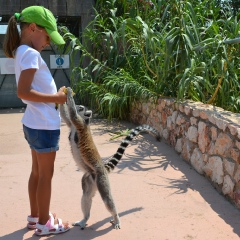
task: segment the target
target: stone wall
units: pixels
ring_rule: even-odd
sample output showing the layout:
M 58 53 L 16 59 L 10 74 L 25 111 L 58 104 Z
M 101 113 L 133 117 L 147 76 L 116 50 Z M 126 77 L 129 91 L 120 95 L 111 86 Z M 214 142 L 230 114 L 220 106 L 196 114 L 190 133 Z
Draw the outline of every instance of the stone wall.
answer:
M 215 187 L 219 191 L 224 195 L 240 209 L 240 119 L 240 114 L 234 114 L 217 107 L 196 102 L 187 101 L 182 103 L 178 103 L 173 99 L 159 99 L 157 104 L 150 102 L 141 104 L 139 103 L 133 105 L 131 114 L 132 114 L 131 120 L 136 123 L 141 124 L 149 124 L 154 127 L 159 131 L 163 141 L 164 141 L 174 148 L 177 153 L 192 166 L 198 173 L 207 177 Z

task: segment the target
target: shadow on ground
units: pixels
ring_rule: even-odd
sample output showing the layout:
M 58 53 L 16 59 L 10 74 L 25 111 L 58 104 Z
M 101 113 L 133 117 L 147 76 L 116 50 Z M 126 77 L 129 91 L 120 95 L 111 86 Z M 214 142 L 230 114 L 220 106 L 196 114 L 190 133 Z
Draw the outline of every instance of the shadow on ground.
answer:
M 226 199 L 223 195 L 219 193 L 205 176 L 201 175 L 194 170 L 190 164 L 183 159 L 180 159 L 178 154 L 170 146 L 163 142 L 154 141 L 152 136 L 144 133 L 132 141 L 132 142 L 128 147 L 134 146 L 135 148 L 134 155 L 128 154 L 126 149 L 124 156 L 128 159 L 121 160 L 114 171 L 120 173 L 127 168 L 132 171 L 147 171 L 158 168 L 166 171 L 170 166 L 176 170 L 181 171 L 184 175 L 181 180 L 179 180 L 168 178 L 169 186 L 164 186 L 162 185 L 158 187 L 165 187 L 175 189 L 174 194 L 184 194 L 190 189 L 198 192 L 218 215 L 220 217 L 229 225 L 232 227 L 234 232 L 240 237 L 240 223 L 235 220 L 234 215 L 239 218 L 240 212 L 235 206 L 232 206 L 233 211 L 229 212 L 224 206 L 225 204 L 234 205 Z M 106 120 L 102 120 L 103 127 L 94 133 L 97 134 L 107 134 L 105 133 L 134 128 L 136 126 L 127 122 L 112 122 L 111 127 L 106 127 L 107 123 Z M 157 166 L 151 167 L 147 167 L 150 160 L 158 163 Z M 209 188 L 205 188 L 206 185 L 211 185 L 212 188 L 209 193 Z M 120 143 L 123 138 L 123 136 L 117 140 Z M 171 156 L 169 156 L 169 149 L 171 149 Z M 144 135 L 144 141 L 142 141 L 142 135 Z M 152 159 L 151 156 L 155 156 L 156 159 Z M 158 147 L 160 143 L 162 147 Z M 110 156 L 103 160 L 110 158 Z M 149 159 L 144 159 L 148 157 Z
M 53 235 L 46 237 L 49 239 L 62 239 L 66 240 L 66 238 L 69 239 L 75 239 L 79 232 L 79 234 L 81 238 L 81 240 L 90 240 L 95 239 L 106 234 L 110 231 L 116 231 L 118 230 L 114 230 L 110 223 L 106 229 L 98 231 L 97 229 L 101 227 L 103 225 L 109 222 L 109 218 L 108 218 L 103 219 L 103 220 L 91 225 L 90 227 L 87 227 L 83 230 L 81 230 L 79 226 L 72 227 L 68 233 L 67 234 L 67 235 L 63 234 Z M 9 234 L 2 237 L 0 237 L 0 239 L 7 240 L 18 240 L 23 239 L 23 237 L 29 230 L 25 228 L 24 229 L 20 229 L 14 232 Z M 135 209 L 130 209 L 126 211 L 122 212 L 119 213 L 120 218 L 126 215 L 131 214 L 135 212 L 141 211 L 143 208 L 133 208 Z M 34 234 L 34 231 L 32 231 L 33 235 L 30 237 L 24 239 L 28 240 L 33 239 L 38 239 L 39 237 Z

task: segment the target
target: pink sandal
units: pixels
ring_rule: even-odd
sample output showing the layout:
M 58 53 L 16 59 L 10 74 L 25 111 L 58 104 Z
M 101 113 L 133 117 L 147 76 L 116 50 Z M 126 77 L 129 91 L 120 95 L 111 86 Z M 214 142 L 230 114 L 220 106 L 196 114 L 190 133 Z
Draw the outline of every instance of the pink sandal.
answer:
M 32 230 L 35 229 L 36 229 L 36 225 L 39 219 L 40 218 L 36 217 L 29 216 L 27 217 L 28 225 L 27 223 L 27 228 Z
M 38 223 L 36 223 L 36 227 L 35 234 L 39 236 L 43 236 L 47 235 L 56 234 L 54 235 L 66 232 L 71 229 L 69 228 L 71 227 L 64 228 L 64 225 L 62 224 L 62 220 L 58 218 L 58 224 L 54 224 L 54 218 L 51 214 L 50 217 L 50 218 L 45 225 L 42 225 Z
M 28 229 L 32 230 L 36 229 L 36 223 L 38 223 L 39 218 L 37 217 L 32 217 L 30 214 L 27 218 L 28 223 L 27 226 Z M 51 214 L 53 213 L 49 212 L 49 216 L 54 218 L 55 220 L 56 215 L 55 213 Z

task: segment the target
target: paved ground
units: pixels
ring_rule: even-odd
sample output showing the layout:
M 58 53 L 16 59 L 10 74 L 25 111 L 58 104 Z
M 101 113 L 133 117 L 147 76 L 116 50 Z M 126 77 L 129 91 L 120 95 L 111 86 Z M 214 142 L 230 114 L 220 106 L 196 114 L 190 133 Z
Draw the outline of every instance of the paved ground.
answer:
M 96 239 L 113 240 L 153 240 L 157 239 L 164 240 L 218 240 L 239 239 L 240 233 L 240 212 L 215 190 L 207 180 L 196 172 L 185 162 L 168 146 L 164 142 L 159 143 L 151 136 L 146 134 L 141 136 L 129 146 L 123 159 L 114 172 L 110 174 L 110 178 L 113 195 L 122 221 L 122 229 L 114 230 L 109 222 L 110 217 L 98 194 L 94 198 L 90 220 L 86 229 L 81 231 L 78 227 L 72 227 L 69 232 L 61 235 L 45 237 L 41 239 L 88 240 Z M 33 232 L 26 229 L 26 218 L 29 212 L 27 189 L 27 184 L 31 163 L 30 151 L 24 138 L 20 121 L 23 114 L 23 109 L 0 110 L 0 205 L 0 239 L 9 240 L 32 239 L 39 239 Z M 56 212 L 58 216 L 71 223 L 81 219 L 82 215 L 80 208 L 81 188 L 80 184 L 82 173 L 78 171 L 72 158 L 68 142 L 68 128 L 63 124 L 60 145 L 61 149 L 58 153 L 55 168 L 51 206 L 52 212 Z M 92 124 L 92 130 L 96 144 L 103 159 L 107 159 L 115 153 L 121 139 L 110 142 L 109 130 L 124 129 L 134 126 L 128 123 L 114 124 L 108 125 L 106 121 L 93 119 Z

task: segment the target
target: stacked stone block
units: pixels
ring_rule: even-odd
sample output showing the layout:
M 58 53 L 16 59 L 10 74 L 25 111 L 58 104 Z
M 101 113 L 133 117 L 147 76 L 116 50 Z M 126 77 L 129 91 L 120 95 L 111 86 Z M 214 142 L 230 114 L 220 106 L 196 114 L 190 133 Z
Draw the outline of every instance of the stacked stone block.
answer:
M 200 174 L 206 176 L 217 189 L 240 209 L 240 114 L 235 114 L 214 106 L 201 103 L 188 101 L 180 103 L 176 102 L 175 99 L 170 99 L 160 98 L 157 103 L 150 101 L 146 103 L 137 103 L 132 106 L 131 117 L 132 121 L 139 124 L 149 124 L 157 129 L 165 142 L 174 148 L 177 153 L 185 160 Z

